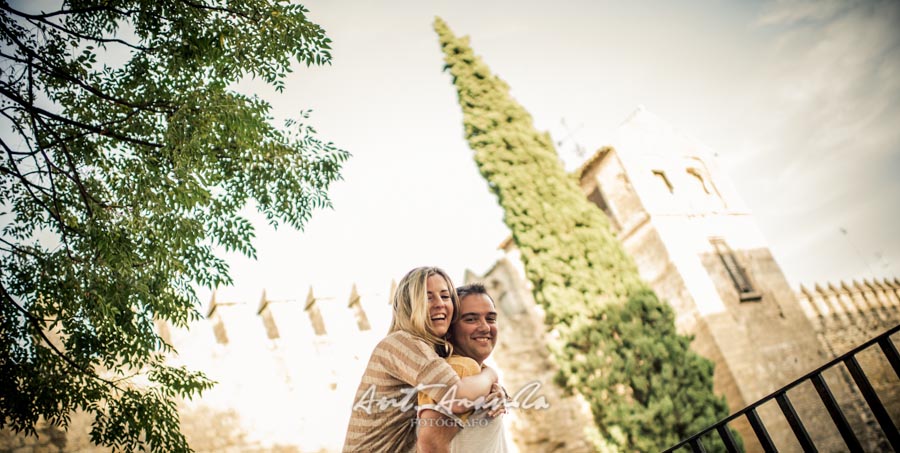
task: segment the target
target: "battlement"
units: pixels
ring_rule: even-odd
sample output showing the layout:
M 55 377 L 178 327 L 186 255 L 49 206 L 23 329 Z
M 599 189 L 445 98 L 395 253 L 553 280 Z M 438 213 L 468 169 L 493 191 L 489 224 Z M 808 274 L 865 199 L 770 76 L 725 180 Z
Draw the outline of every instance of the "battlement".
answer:
M 837 284 L 828 283 L 824 286 L 816 284 L 810 289 L 802 285 L 797 293 L 798 300 L 807 317 L 817 326 L 835 322 L 848 323 L 859 317 L 870 317 L 885 321 L 896 319 L 900 308 L 900 279 L 893 279 L 853 281 L 849 282 L 842 281 Z
M 257 305 L 247 301 L 223 300 L 215 291 L 211 297 L 206 315 L 206 322 L 211 327 L 216 343 L 226 345 L 239 341 L 247 340 L 248 335 L 260 336 L 259 325 L 263 330 L 267 339 L 285 342 L 301 341 L 306 342 L 321 342 L 331 338 L 341 338 L 374 331 L 385 334 L 390 315 L 390 294 L 361 294 L 354 283 L 344 295 L 319 295 L 311 285 L 305 299 L 272 299 L 264 289 Z M 170 327 L 161 325 L 159 330 L 167 341 L 171 341 Z M 192 329 L 206 330 L 198 325 Z
M 801 286 L 796 295 L 801 308 L 813 325 L 818 339 L 828 357 L 837 357 L 879 334 L 884 332 L 900 323 L 900 279 L 870 280 L 817 284 L 811 287 Z M 873 350 L 862 352 L 858 358 L 874 388 L 883 400 L 888 403 L 886 407 L 892 418 L 900 417 L 900 405 L 893 403 L 900 400 L 900 387 L 897 383 L 895 370 Z M 850 392 L 846 398 L 845 407 L 858 414 L 864 426 L 856 426 L 863 433 L 860 438 L 869 443 L 867 451 L 882 450 L 889 447 L 885 444 L 878 444 L 878 437 L 874 435 L 878 430 L 862 396 L 858 391 L 846 369 L 838 368 L 839 372 L 831 377 L 836 381 L 843 381 Z
M 248 334 L 262 336 L 270 340 L 316 342 L 353 337 L 361 333 L 373 332 L 380 336 L 386 333 L 390 318 L 390 297 L 396 285 L 393 281 L 388 294 L 360 294 L 356 285 L 351 285 L 346 294 L 335 296 L 318 295 L 314 287 L 310 287 L 305 299 L 271 299 L 264 290 L 256 307 L 249 302 L 221 300 L 216 293 L 212 295 L 207 312 L 206 320 L 217 343 L 227 345 L 241 339 L 246 340 Z M 887 322 L 900 318 L 900 278 L 815 284 L 810 287 L 801 285 L 796 294 L 804 313 L 818 329 L 838 323 L 851 324 L 858 318 Z M 160 325 L 160 332 L 171 343 L 171 327 Z M 251 329 L 248 322 L 258 325 Z
M 305 297 L 285 298 L 273 297 L 263 289 L 258 300 L 241 300 L 228 297 L 225 291 L 214 292 L 211 297 L 204 317 L 194 322 L 185 330 L 157 322 L 158 331 L 179 353 L 170 359 L 175 364 L 202 371 L 219 384 L 198 399 L 182 402 L 180 409 L 186 433 L 197 451 L 221 451 L 226 444 L 256 451 L 276 449 L 280 446 L 290 446 L 301 451 L 339 451 L 357 386 L 372 349 L 387 332 L 391 315 L 390 301 L 394 288 L 385 284 L 384 291 L 361 291 L 355 283 L 336 291 L 329 287 L 310 286 Z M 223 420 L 228 421 L 229 426 L 217 426 Z

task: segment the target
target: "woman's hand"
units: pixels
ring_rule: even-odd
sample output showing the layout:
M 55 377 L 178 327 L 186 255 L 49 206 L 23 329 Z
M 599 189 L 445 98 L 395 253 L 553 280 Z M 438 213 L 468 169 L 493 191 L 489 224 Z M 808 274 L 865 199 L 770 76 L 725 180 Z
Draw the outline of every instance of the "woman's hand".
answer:
M 494 418 L 506 413 L 507 413 L 507 402 L 509 398 L 504 388 L 496 382 L 492 386 L 490 392 L 485 399 L 488 408 L 491 408 L 488 413 L 489 418 Z

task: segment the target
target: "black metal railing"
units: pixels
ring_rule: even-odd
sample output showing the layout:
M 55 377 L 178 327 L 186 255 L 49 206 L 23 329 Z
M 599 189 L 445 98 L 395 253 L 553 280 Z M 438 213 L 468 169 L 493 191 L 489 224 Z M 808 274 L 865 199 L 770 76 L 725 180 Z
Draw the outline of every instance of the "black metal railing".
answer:
M 843 362 L 894 451 L 900 453 L 900 436 L 897 429 L 855 356 L 860 352 L 877 343 L 900 380 L 900 354 L 889 337 L 900 329 L 898 325 L 872 339 L 739 411 L 723 419 L 664 451 L 668 453 L 687 446 L 694 452 L 706 452 L 701 437 L 713 431 L 717 432 L 729 452 L 739 451 L 727 425 L 730 422 L 742 416 L 746 417 L 763 449 L 767 452 L 776 452 L 777 450 L 757 412 L 757 408 L 775 398 L 777 403 L 801 447 L 807 452 L 817 451 L 813 441 L 793 407 L 787 393 L 791 389 L 806 381 L 811 382 L 836 426 L 849 451 L 863 451 L 862 447 L 826 382 L 823 373 L 830 368 Z

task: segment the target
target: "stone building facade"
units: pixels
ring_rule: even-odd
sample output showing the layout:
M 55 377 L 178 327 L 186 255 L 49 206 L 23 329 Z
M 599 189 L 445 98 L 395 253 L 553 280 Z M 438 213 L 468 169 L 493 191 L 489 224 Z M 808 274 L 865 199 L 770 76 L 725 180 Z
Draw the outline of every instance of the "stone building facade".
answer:
M 605 212 L 625 249 L 635 261 L 642 278 L 675 309 L 678 331 L 694 335 L 693 349 L 716 363 L 714 386 L 717 393 L 725 395 L 732 411 L 740 410 L 848 350 L 900 322 L 896 301 L 898 282 L 870 282 L 794 292 L 773 257 L 751 213 L 710 157 L 711 151 L 640 108 L 619 127 L 615 145 L 601 149 L 577 171 L 585 196 Z M 846 371 L 837 367 L 824 375 L 863 443 L 871 451 L 880 450 L 885 441 Z M 846 447 L 811 385 L 802 385 L 787 394 L 822 451 L 843 451 Z M 484 275 L 468 278 L 486 281 L 505 302 L 507 294 L 517 299 L 513 304 L 536 310 L 528 292 L 517 289 L 527 286 L 515 247 L 508 241 L 501 246 L 508 255 Z M 900 409 L 900 382 L 879 351 L 867 351 L 860 359 L 876 378 L 879 393 L 895 417 Z M 799 451 L 800 447 L 775 402 L 763 406 L 759 413 L 780 451 Z M 748 451 L 761 450 L 747 421 L 742 418 L 731 425 L 741 433 Z M 529 358 L 499 354 L 505 370 Z
M 726 397 L 734 412 L 900 322 L 900 280 L 871 281 L 818 285 L 792 290 L 769 250 L 751 214 L 702 145 L 682 135 L 648 112 L 638 110 L 622 124 L 613 146 L 601 149 L 577 171 L 586 196 L 608 215 L 622 243 L 651 287 L 675 309 L 678 330 L 695 335 L 693 349 L 716 362 L 715 390 Z M 170 361 L 203 371 L 219 384 L 200 398 L 180 403 L 183 430 L 197 452 L 340 452 L 355 390 L 373 346 L 388 330 L 392 285 L 360 291 L 350 284 L 339 290 L 310 289 L 305 298 L 275 299 L 263 292 L 259 302 L 237 301 L 214 295 L 205 318 L 183 331 L 159 324 L 160 334 L 180 352 Z M 482 275 L 468 272 L 464 280 L 485 282 L 501 313 L 500 339 L 493 359 L 508 390 L 526 389 L 524 400 L 544 399 L 550 408 L 513 410 L 504 420 L 516 452 L 594 451 L 597 435 L 586 403 L 553 385 L 554 365 L 547 353 L 547 333 L 541 308 L 534 303 L 516 248 L 508 241 L 501 245 L 506 255 Z M 0 451 L 29 452 L 70 451 L 104 451 L 88 443 L 89 419 L 76 413 L 68 433 L 41 426 L 38 440 L 0 433 Z M 845 369 L 834 369 L 825 377 L 868 450 L 876 451 L 886 444 Z M 803 420 L 818 439 L 825 439 L 820 451 L 846 450 L 810 385 L 788 393 Z M 895 420 L 900 420 L 900 382 L 878 350 L 863 352 L 860 361 Z M 800 451 L 776 405 L 771 404 L 759 411 L 780 451 Z M 748 451 L 758 450 L 748 425 L 732 425 L 741 433 Z

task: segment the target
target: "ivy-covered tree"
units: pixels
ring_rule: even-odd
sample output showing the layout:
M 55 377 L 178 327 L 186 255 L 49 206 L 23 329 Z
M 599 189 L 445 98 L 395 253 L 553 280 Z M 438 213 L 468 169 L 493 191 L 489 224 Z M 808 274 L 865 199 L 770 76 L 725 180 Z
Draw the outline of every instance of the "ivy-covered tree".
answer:
M 216 247 L 254 257 L 252 224 L 238 212 L 253 203 L 270 223 L 302 228 L 314 209 L 330 206 L 326 191 L 349 154 L 316 137 L 315 131 L 293 120 L 283 126 L 274 126 L 266 100 L 237 93 L 231 87 L 248 78 L 262 79 L 280 91 L 294 61 L 309 65 L 330 64 L 329 39 L 302 6 L 281 0 L 63 0 L 54 4 L 0 1 L 0 220 L 0 427 L 34 435 L 38 420 L 65 427 L 74 409 L 93 414 L 92 441 L 116 450 L 189 451 L 179 426 L 175 400 L 195 396 L 214 384 L 202 374 L 166 364 L 165 355 L 173 350 L 154 330 L 156 319 L 180 327 L 199 317 L 195 285 L 211 287 L 231 283 L 226 263 L 215 254 Z
M 532 282 L 534 298 L 545 310 L 547 325 L 559 334 L 551 352 L 560 368 L 557 382 L 567 389 L 582 394 L 589 403 L 605 445 L 628 451 L 659 451 L 696 432 L 728 414 L 724 399 L 716 396 L 712 390 L 713 363 L 689 350 L 690 337 L 676 333 L 673 311 L 639 277 L 636 266 L 615 237 L 604 214 L 583 195 L 575 178 L 565 172 L 548 134 L 536 132 L 530 114 L 509 95 L 509 86 L 491 73 L 485 63 L 473 53 L 466 38 L 457 39 L 444 21 L 437 18 L 434 25 L 462 108 L 466 136 L 480 170 L 504 210 L 504 218 L 522 258 L 527 278 Z

